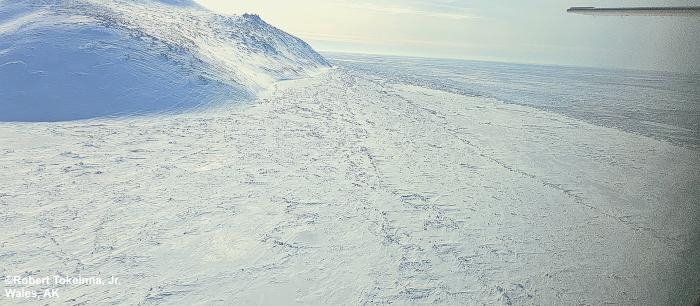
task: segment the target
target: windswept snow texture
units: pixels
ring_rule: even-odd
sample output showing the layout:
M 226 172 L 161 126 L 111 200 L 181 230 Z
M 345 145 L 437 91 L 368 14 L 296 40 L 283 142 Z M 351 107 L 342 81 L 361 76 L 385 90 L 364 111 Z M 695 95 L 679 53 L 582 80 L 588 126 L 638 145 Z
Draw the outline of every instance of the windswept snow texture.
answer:
M 338 67 L 313 78 L 281 82 L 248 107 L 233 107 L 187 114 L 57 123 L 0 123 L 0 274 L 38 277 L 51 275 L 119 277 L 120 284 L 47 286 L 59 290 L 60 298 L 40 301 L 0 297 L 0 304 L 154 305 L 690 305 L 700 291 L 700 249 L 698 243 L 700 184 L 699 152 L 663 141 L 597 125 L 539 109 L 410 85 L 398 77 L 388 81 L 360 72 Z
M 329 64 L 304 42 L 269 25 L 254 15 L 232 16 L 215 15 L 190 1 L 179 0 L 137 1 L 62 1 L 2 1 L 0 7 L 0 121 L 56 121 L 157 112 L 176 112 L 181 110 L 219 105 L 227 102 L 248 100 L 274 81 L 309 76 Z
M 198 7 L 202 7 L 195 2 L 191 0 L 155 0 L 153 1 L 160 2 L 166 4 L 180 6 Z
M 328 53 L 327 57 L 338 65 L 355 70 L 361 70 L 380 79 L 390 80 L 395 79 L 416 85 L 468 95 L 494 98 L 507 103 L 522 105 L 559 113 L 595 124 L 610 127 L 667 141 L 680 145 L 700 150 L 700 74 L 573 67 L 442 59 L 399 57 L 356 54 Z

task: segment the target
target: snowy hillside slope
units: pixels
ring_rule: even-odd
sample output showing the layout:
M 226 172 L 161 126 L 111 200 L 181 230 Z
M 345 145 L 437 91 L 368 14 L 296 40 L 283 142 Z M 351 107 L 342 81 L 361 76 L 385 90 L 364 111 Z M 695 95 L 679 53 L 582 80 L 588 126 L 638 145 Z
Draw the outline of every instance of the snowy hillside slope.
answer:
M 275 81 L 309 76 L 330 64 L 303 41 L 269 25 L 255 15 L 229 16 L 217 15 L 188 0 L 152 0 L 122 1 L 72 0 L 38 1 L 0 1 L 0 121 L 56 121 L 148 112 L 174 111 L 248 99 Z

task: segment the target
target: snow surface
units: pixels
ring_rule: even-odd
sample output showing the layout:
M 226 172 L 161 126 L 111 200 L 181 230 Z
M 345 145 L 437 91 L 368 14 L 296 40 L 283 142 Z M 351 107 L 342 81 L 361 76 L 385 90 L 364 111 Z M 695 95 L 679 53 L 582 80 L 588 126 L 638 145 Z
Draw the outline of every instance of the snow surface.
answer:
M 267 24 L 255 15 L 228 16 L 216 15 L 191 1 L 176 0 L 105 1 L 91 0 L 0 1 L 0 121 L 58 121 L 133 114 L 176 111 L 250 100 L 275 81 L 309 76 L 328 66 L 327 62 L 304 42 Z
M 229 106 L 197 113 L 55 123 L 0 123 L 0 203 L 1 211 L 0 275 L 71 275 L 120 277 L 120 285 L 62 287 L 60 299 L 44 301 L 57 304 L 300 305 L 436 304 L 443 305 L 532 305 L 613 304 L 642 305 L 689 304 L 700 289 L 697 240 L 700 153 L 662 141 L 607 128 L 536 109 L 393 82 L 383 82 L 360 72 L 337 68 L 312 78 L 277 83 L 250 106 Z
M 405 76 L 378 75 L 355 69 L 334 67 L 302 41 L 271 26 L 254 15 L 220 16 L 188 0 L 99 1 L 95 0 L 0 1 L 0 238 L 0 276 L 119 277 L 119 285 L 60 285 L 58 298 L 45 300 L 0 298 L 0 304 L 39 304 L 310 305 L 427 304 L 451 305 L 690 304 L 700 290 L 700 189 L 700 152 L 662 141 L 588 123 L 543 110 L 413 85 Z M 27 289 L 56 289 L 55 285 L 30 285 Z M 253 104 L 229 103 L 254 99 Z

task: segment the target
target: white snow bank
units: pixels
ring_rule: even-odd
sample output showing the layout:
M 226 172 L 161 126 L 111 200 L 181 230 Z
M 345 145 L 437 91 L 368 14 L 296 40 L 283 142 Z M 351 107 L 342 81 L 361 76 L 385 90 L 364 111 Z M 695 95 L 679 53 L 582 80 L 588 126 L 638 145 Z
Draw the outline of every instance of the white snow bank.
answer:
M 0 121 L 56 121 L 148 112 L 173 111 L 248 99 L 274 81 L 308 76 L 329 63 L 302 41 L 269 25 L 254 15 L 232 16 L 215 15 L 191 1 L 179 0 L 135 1 L 80 1 L 49 1 L 3 2 L 0 6 Z

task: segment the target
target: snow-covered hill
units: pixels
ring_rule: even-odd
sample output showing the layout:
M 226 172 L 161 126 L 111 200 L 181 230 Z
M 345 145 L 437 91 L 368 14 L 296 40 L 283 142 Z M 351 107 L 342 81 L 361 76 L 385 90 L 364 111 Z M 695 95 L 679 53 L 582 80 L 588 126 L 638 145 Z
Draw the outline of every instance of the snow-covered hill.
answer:
M 174 111 L 249 99 L 256 93 L 275 81 L 308 76 L 329 65 L 325 59 L 303 41 L 269 25 L 255 15 L 225 16 L 215 14 L 189 0 L 118 0 L 110 1 L 88 0 L 57 0 L 14 1 L 0 0 L 0 121 L 57 121 L 126 114 Z

